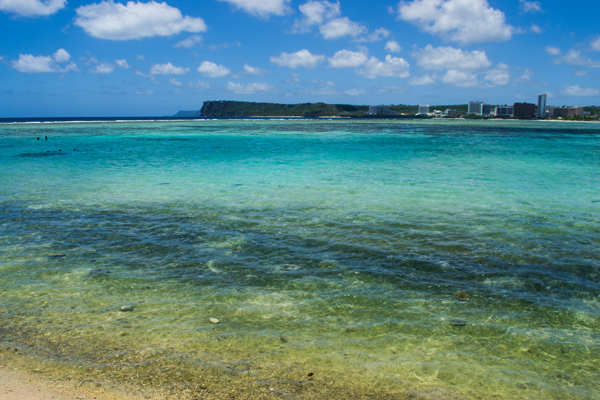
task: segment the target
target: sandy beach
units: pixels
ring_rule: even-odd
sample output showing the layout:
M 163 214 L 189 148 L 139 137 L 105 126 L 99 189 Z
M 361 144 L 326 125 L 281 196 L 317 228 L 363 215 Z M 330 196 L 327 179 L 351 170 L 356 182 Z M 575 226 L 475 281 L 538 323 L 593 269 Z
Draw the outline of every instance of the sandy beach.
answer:
M 80 382 L 61 379 L 40 377 L 28 372 L 16 368 L 12 368 L 5 365 L 0 365 L 0 400 L 53 400 L 67 399 L 122 400 L 127 399 L 121 396 L 117 397 L 100 392 L 105 389 L 97 391 L 86 390 L 82 387 Z

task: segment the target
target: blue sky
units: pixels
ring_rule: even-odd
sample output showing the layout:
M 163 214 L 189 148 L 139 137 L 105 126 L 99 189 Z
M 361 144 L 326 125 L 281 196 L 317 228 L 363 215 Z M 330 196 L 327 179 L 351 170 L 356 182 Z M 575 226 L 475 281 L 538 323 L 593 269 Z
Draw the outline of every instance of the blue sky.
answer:
M 286 103 L 322 102 L 352 104 L 463 104 L 474 99 L 496 104 L 537 101 L 537 94 L 548 93 L 548 105 L 600 105 L 600 27 L 596 1 L 587 0 L 569 3 L 556 0 L 415 0 L 372 2 L 360 0 L 320 1 L 272 0 L 134 1 L 0 0 L 0 117 L 85 116 L 157 116 L 173 114 L 179 110 L 200 109 L 204 100 L 235 100 Z

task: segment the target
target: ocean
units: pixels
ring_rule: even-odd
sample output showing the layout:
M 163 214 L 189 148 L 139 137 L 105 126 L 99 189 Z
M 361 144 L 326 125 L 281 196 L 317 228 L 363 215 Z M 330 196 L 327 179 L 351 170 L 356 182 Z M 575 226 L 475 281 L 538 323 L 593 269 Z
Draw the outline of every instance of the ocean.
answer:
M 97 121 L 0 124 L 0 346 L 23 368 L 85 382 L 106 382 L 129 393 L 176 398 L 278 398 L 567 399 L 600 399 L 600 124 L 533 121 L 290 120 Z

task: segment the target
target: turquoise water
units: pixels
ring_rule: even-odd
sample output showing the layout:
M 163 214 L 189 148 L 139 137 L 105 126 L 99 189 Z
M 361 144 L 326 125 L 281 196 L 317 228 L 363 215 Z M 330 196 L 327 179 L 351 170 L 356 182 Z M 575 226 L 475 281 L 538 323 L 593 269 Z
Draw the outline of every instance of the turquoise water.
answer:
M 425 398 L 600 399 L 600 151 L 600 125 L 544 122 L 332 121 L 220 121 L 0 124 L 0 343 L 31 343 L 37 353 L 58 363 L 87 367 L 107 376 L 126 370 L 160 385 L 169 380 L 193 381 L 199 369 L 213 385 L 265 389 L 281 397 L 308 393 L 303 385 L 309 379 L 313 395 L 343 398 L 345 389 L 368 396 L 415 393 Z M 470 300 L 461 302 L 454 294 L 464 291 Z M 118 311 L 123 305 L 133 305 L 133 312 Z M 148 366 L 161 365 L 162 374 Z

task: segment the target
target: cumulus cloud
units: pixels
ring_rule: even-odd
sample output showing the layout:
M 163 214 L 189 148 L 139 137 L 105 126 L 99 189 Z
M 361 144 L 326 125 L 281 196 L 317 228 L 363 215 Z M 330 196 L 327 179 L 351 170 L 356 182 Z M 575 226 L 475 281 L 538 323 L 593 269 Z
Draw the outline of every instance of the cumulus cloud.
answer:
M 385 50 L 392 53 L 399 53 L 402 51 L 402 47 L 395 41 L 388 41 L 385 46 Z
M 178 81 L 174 78 L 171 78 L 169 81 L 170 84 L 177 87 L 182 87 L 183 85 L 183 83 Z
M 189 70 L 189 68 L 179 67 L 175 66 L 170 62 L 166 64 L 155 64 L 151 67 L 150 72 L 151 75 L 185 75 Z
M 578 85 L 569 86 L 571 85 L 566 85 L 562 91 L 561 90 L 562 94 L 569 96 L 582 96 L 580 97 L 589 96 L 596 96 L 600 95 L 600 90 L 593 88 L 582 88 Z
M 285 15 L 290 11 L 289 4 L 290 0 L 218 0 L 220 1 L 224 1 L 251 15 L 265 18 L 269 17 L 271 14 L 281 16 Z
M 380 28 L 378 29 L 377 29 L 371 33 L 365 35 L 365 36 L 357 38 L 355 41 L 358 42 L 368 43 L 377 42 L 382 40 L 390 36 L 391 34 L 392 33 L 388 30 L 384 28 Z
M 210 89 L 211 87 L 210 83 L 208 82 L 202 81 L 198 81 L 196 82 L 190 82 L 188 83 L 188 87 L 193 88 L 204 90 Z
M 174 45 L 175 48 L 179 48 L 183 47 L 188 49 L 193 47 L 195 46 L 202 41 L 202 36 L 198 35 L 193 35 L 185 39 L 180 41 Z
M 367 29 L 363 24 L 352 21 L 346 17 L 341 17 L 341 9 L 339 1 L 335 2 L 323 1 L 312 1 L 312 0 L 298 7 L 303 17 L 294 21 L 293 33 L 305 33 L 310 32 L 312 26 L 318 26 L 321 34 L 325 39 L 330 40 L 338 39 L 345 36 L 352 36 L 358 42 L 374 42 L 379 41 L 391 35 L 390 31 L 384 28 L 380 28 L 369 34 Z
M 281 52 L 278 57 L 271 56 L 270 59 L 271 62 L 281 67 L 297 68 L 300 67 L 307 68 L 307 69 L 316 67 L 320 63 L 326 58 L 322 55 L 315 55 L 311 54 L 307 49 L 303 49 L 294 53 L 289 53 Z
M 266 83 L 251 83 L 244 85 L 245 84 L 235 83 L 230 81 L 227 85 L 226 89 L 234 93 L 239 94 L 253 94 L 261 92 L 263 93 L 268 92 L 274 92 L 278 91 L 278 88 L 270 84 Z
M 557 56 L 562 54 L 560 48 L 555 47 L 551 46 L 546 46 L 545 49 L 547 53 L 552 55 Z
M 334 68 L 355 68 L 364 65 L 368 60 L 368 56 L 363 52 L 355 52 L 348 50 L 340 50 L 334 54 L 334 56 L 328 59 L 330 66 Z
M 384 61 L 381 61 L 375 57 L 371 57 L 361 69 L 357 70 L 357 73 L 364 76 L 369 79 L 374 79 L 379 76 L 386 77 L 393 77 L 406 78 L 410 76 L 409 69 L 410 66 L 408 62 L 402 58 L 392 57 L 391 55 L 387 55 Z
M 582 55 L 581 51 L 577 50 L 571 49 L 563 56 L 557 57 L 552 61 L 556 64 L 567 64 L 577 66 L 586 66 L 592 68 L 600 68 L 600 62 L 593 60 L 586 56 Z M 548 47 L 546 50 L 548 51 Z
M 215 63 L 208 61 L 204 61 L 198 68 L 198 70 L 202 75 L 214 78 L 224 77 L 230 74 L 230 69 L 222 65 L 218 65 Z
M 408 81 L 409 84 L 417 86 L 422 85 L 427 85 L 435 83 L 435 81 L 432 76 L 427 75 L 419 77 L 415 77 Z
M 459 70 L 479 70 L 489 68 L 491 64 L 487 57 L 485 51 L 465 51 L 451 47 L 439 47 L 435 48 L 428 44 L 425 48 L 413 52 L 413 57 L 417 60 L 417 64 L 425 69 L 438 70 L 450 69 Z
M 530 31 L 534 33 L 541 34 L 543 32 L 541 28 L 538 26 L 534 24 L 532 24 L 530 28 Z
M 350 89 L 345 91 L 344 90 L 344 94 L 351 96 L 355 96 L 364 95 L 368 93 L 366 90 L 356 89 Z
M 341 14 L 340 4 L 339 2 L 317 1 L 310 1 L 299 6 L 299 10 L 303 14 L 303 18 L 295 21 L 293 31 L 296 33 L 305 33 L 309 31 L 311 26 L 320 24 L 329 19 L 337 17 Z
M 350 20 L 346 17 L 342 17 L 333 19 L 320 26 L 319 30 L 324 38 L 330 40 L 334 39 L 338 39 L 345 36 L 349 36 L 356 37 L 366 32 L 367 30 L 365 26 L 361 24 L 354 22 Z
M 472 73 L 464 71 L 452 70 L 448 70 L 446 74 L 441 78 L 442 82 L 450 85 L 464 87 L 474 87 L 478 85 L 478 81 L 476 75 Z
M 125 69 L 129 69 L 130 67 L 126 60 L 124 59 L 119 59 L 121 60 L 116 60 L 115 63 L 121 68 Z
M 484 80 L 490 84 L 495 86 L 502 85 L 507 85 L 510 80 L 510 67 L 506 64 L 502 63 L 498 63 L 496 68 L 489 70 L 485 73 Z
M 248 74 L 256 76 L 263 76 L 269 73 L 265 70 L 257 67 L 253 67 L 248 65 L 249 64 L 245 64 L 243 67 L 245 72 Z
M 516 29 L 510 25 L 506 24 L 504 13 L 489 6 L 488 0 L 415 0 L 401 2 L 398 7 L 399 18 L 403 20 L 414 24 L 426 32 L 443 37 L 448 40 L 465 44 L 487 42 L 497 42 L 510 40 Z
M 99 64 L 94 68 L 92 70 L 91 68 L 89 72 L 97 74 L 109 74 L 114 72 L 114 67 L 113 65 L 109 63 L 104 62 Z
M 591 42 L 591 46 L 594 51 L 600 51 L 600 36 L 599 36 Z
M 152 1 L 145 3 L 129 1 L 126 5 L 115 3 L 111 0 L 101 2 L 83 6 L 76 9 L 77 16 L 73 22 L 87 33 L 95 38 L 111 40 L 126 40 L 157 36 L 168 36 L 185 32 L 197 33 L 206 31 L 207 27 L 203 19 L 183 16 L 179 9 L 169 6 L 165 2 L 159 3 Z
M 23 17 L 35 17 L 52 15 L 65 7 L 66 0 L 42 0 L 44 1 L 36 0 L 0 0 L 0 11 L 16 14 Z
M 51 56 L 34 56 L 30 54 L 20 54 L 19 59 L 12 62 L 12 67 L 19 72 L 28 73 L 64 73 L 70 71 L 78 71 L 77 65 L 70 61 L 70 55 L 65 49 L 59 49 Z
M 543 10 L 541 6 L 541 3 L 537 1 L 519 0 L 521 9 L 525 12 L 528 13 L 533 13 L 542 12 Z

